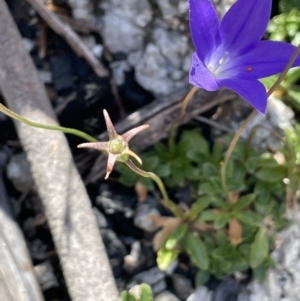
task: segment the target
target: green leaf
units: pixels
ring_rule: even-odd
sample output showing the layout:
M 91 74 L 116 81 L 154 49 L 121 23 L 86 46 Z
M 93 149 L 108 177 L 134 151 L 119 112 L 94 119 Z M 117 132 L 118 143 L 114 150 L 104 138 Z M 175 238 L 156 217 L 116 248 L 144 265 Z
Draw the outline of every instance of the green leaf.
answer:
M 247 224 L 251 226 L 260 226 L 262 223 L 262 217 L 258 214 L 252 211 L 240 211 L 238 212 L 234 212 L 235 217 L 243 224 Z
M 202 167 L 202 171 L 204 175 L 209 177 L 214 176 L 220 175 L 219 174 L 219 172 L 216 166 L 213 164 L 209 162 L 205 162 Z
M 200 184 L 199 187 L 198 192 L 197 190 L 198 195 L 208 194 L 212 195 L 222 195 L 222 186 L 220 176 L 211 176 Z
M 208 195 L 198 198 L 198 200 L 192 204 L 190 211 L 190 214 L 189 219 L 192 220 L 196 219 L 201 212 L 208 207 L 210 203 L 212 198 L 210 195 Z
M 209 146 L 207 141 L 198 132 L 194 131 L 184 131 L 180 140 L 179 147 L 181 147 L 185 154 L 187 150 L 193 149 L 196 150 L 201 154 L 208 154 L 209 152 Z
M 279 7 L 281 12 L 286 13 L 292 14 L 294 9 L 297 13 L 298 10 L 296 8 L 300 9 L 300 4 L 298 0 L 280 0 L 279 3 Z M 287 14 L 283 14 L 281 15 L 285 15 Z M 281 16 L 280 14 L 279 16 Z
M 140 285 L 141 292 L 141 296 L 139 301 L 151 301 L 153 300 L 153 296 L 151 287 L 148 284 L 144 283 Z
M 195 286 L 198 287 L 203 285 L 208 281 L 210 277 L 210 273 L 206 271 L 200 270 L 196 273 L 195 280 Z
M 175 260 L 176 260 L 179 254 L 179 250 L 176 249 L 168 250 L 165 248 L 163 248 L 159 250 L 157 254 L 157 263 L 159 268 L 163 271 L 167 270 L 171 263 Z
M 228 235 L 223 231 L 221 230 L 222 231 L 217 231 L 216 235 L 215 236 L 216 241 L 218 245 L 219 246 L 223 246 L 229 243 Z
M 206 248 L 205 244 L 202 241 L 200 237 L 193 235 L 193 233 L 189 232 L 188 232 L 186 236 L 186 243 L 185 247 L 191 258 L 191 259 L 195 265 L 199 268 L 203 270 L 207 270 L 209 266 L 209 259 Z
M 263 265 L 261 265 L 259 266 L 258 267 L 253 269 L 253 273 L 255 278 L 256 279 L 261 283 L 263 283 L 266 278 L 267 273 L 268 269 L 269 268 Z
M 167 159 L 169 156 L 169 151 L 168 147 L 164 144 L 160 142 L 159 142 L 154 145 L 155 153 L 162 159 Z
M 218 216 L 217 215 L 213 209 L 209 209 L 204 211 L 203 211 L 200 216 L 199 219 L 201 221 L 211 221 L 216 220 L 214 219 Z
M 227 182 L 228 190 L 231 191 L 242 191 L 246 190 L 247 187 L 244 182 L 243 179 L 238 180 L 234 178 L 229 177 L 227 178 Z
M 265 227 L 261 226 L 263 227 L 260 227 L 255 237 L 255 239 L 251 246 L 250 261 L 250 265 L 252 268 L 256 268 L 265 260 L 268 255 L 269 251 L 269 245 Z
M 255 201 L 255 209 L 258 213 L 263 215 L 264 216 L 271 214 L 276 204 L 276 202 L 273 197 L 269 194 L 265 197 L 267 198 L 263 198 L 260 196 L 258 197 L 260 198 Z
M 275 168 L 262 168 L 259 170 L 255 172 L 255 174 L 256 178 L 262 181 L 270 183 L 275 183 L 284 179 L 286 175 L 286 170 L 284 166 L 278 166 Z
M 188 228 L 187 224 L 180 224 L 169 236 L 166 241 L 165 246 L 166 250 L 170 250 L 174 249 L 179 242 L 185 235 L 188 229 Z
M 212 152 L 211 155 L 211 159 L 214 164 L 218 164 L 219 165 L 222 160 L 223 156 L 223 145 L 221 141 L 220 140 L 216 140 L 213 146 Z
M 158 165 L 154 170 L 155 173 L 160 177 L 168 177 L 171 173 L 170 165 L 167 163 L 163 164 L 158 164 Z
M 251 250 L 251 245 L 249 244 L 243 244 L 239 246 L 238 249 L 242 255 L 243 254 L 246 258 L 249 258 Z
M 120 295 L 120 297 L 121 301 L 137 301 L 129 292 L 125 290 L 126 291 L 122 291 Z
M 229 255 L 228 252 L 229 251 L 227 247 L 228 243 L 227 245 L 221 246 L 214 249 L 211 254 L 212 257 L 218 259 L 223 259 L 228 258 Z
M 220 213 L 215 219 L 214 224 L 214 228 L 219 229 L 223 228 L 229 221 L 231 217 L 231 214 L 227 212 L 223 212 L 225 213 Z
M 253 202 L 256 196 L 254 193 L 253 193 L 240 197 L 237 202 L 237 203 L 234 204 L 233 209 L 237 211 L 238 211 L 244 208 Z
M 298 110 L 300 110 L 300 88 L 299 86 L 295 86 L 293 87 L 287 91 L 287 98 L 289 102 L 290 102 L 292 106 Z
M 201 184 L 200 185 L 197 193 L 200 195 L 202 194 L 206 195 L 204 194 L 210 194 L 214 193 L 214 187 L 212 183 L 208 182 L 205 182 Z
M 279 166 L 277 162 L 272 156 L 273 155 L 269 153 L 265 153 L 260 155 L 252 157 L 247 160 L 245 164 L 247 171 L 252 174 L 253 173 L 257 170 L 261 168 L 266 169 L 271 169 L 275 168 Z

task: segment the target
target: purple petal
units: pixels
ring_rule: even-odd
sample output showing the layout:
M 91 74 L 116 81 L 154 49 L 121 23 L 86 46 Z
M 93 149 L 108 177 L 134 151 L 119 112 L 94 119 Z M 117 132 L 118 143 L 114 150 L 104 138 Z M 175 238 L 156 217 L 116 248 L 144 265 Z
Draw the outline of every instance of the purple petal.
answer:
M 271 12 L 272 0 L 237 0 L 225 15 L 220 24 L 220 28 L 222 40 L 226 49 L 229 53 L 233 52 L 239 54 L 258 43 L 261 39 L 266 29 L 270 16 Z
M 201 60 L 204 61 L 206 57 L 210 55 L 210 54 L 220 42 L 219 25 L 219 20 L 215 8 L 210 0 L 189 0 L 190 14 L 190 28 L 193 41 L 198 55 Z
M 228 64 L 228 68 L 224 69 L 220 77 L 229 77 L 233 76 L 245 79 L 251 80 L 266 77 L 282 72 L 293 54 L 296 50 L 296 47 L 290 44 L 282 42 L 268 41 L 261 41 L 255 48 L 248 53 L 235 59 Z M 300 55 L 296 60 L 293 65 L 294 67 L 300 65 Z
M 267 97 L 266 90 L 263 84 L 258 81 L 254 80 L 254 81 L 247 80 L 236 78 L 226 78 L 218 80 L 220 84 L 232 90 L 238 94 L 256 109 L 262 114 L 264 115 L 266 110 L 267 102 Z
M 212 74 L 203 64 L 199 59 L 197 53 L 195 52 L 192 57 L 192 64 L 189 75 L 189 82 L 195 86 L 200 87 L 198 88 L 203 88 L 209 91 L 215 91 L 221 88 L 220 87 L 220 86 L 213 75 Z

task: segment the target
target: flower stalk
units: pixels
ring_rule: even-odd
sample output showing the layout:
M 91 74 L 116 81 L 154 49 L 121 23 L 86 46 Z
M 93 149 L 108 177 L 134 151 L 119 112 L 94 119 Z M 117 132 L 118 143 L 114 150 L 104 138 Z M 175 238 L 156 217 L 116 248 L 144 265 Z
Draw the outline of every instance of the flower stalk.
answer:
M 180 112 L 178 116 L 172 124 L 170 131 L 168 142 L 170 152 L 173 153 L 175 149 L 175 130 L 177 126 L 178 126 L 186 111 L 186 109 L 189 103 L 197 91 L 198 89 L 198 87 L 194 86 L 192 88 L 185 97 L 182 102 L 181 108 Z
M 32 127 L 40 128 L 50 130 L 60 131 L 65 133 L 74 135 L 82 138 L 90 142 L 96 142 L 97 140 L 93 137 L 84 132 L 72 128 L 68 128 L 59 126 L 49 125 L 38 123 L 30 120 L 10 110 L 2 104 L 0 104 L 0 112 L 20 122 Z
M 170 199 L 167 193 L 165 186 L 160 178 L 155 174 L 151 172 L 147 172 L 139 168 L 130 160 L 124 163 L 133 171 L 138 174 L 144 177 L 151 178 L 157 185 L 161 193 L 163 198 L 162 203 L 165 207 L 171 211 L 175 217 L 182 217 L 183 213 L 181 209 L 172 201 Z

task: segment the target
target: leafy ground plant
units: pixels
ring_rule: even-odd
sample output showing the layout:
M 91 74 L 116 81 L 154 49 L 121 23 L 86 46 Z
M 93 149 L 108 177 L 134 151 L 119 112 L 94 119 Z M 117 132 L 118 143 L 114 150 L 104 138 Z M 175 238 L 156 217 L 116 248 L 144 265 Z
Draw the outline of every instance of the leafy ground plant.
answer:
M 291 1 L 281 1 L 280 7 L 283 13 L 272 18 L 268 24 L 267 31 L 270 35 L 269 39 L 276 41 L 284 41 L 292 43 L 294 45 L 300 45 L 300 6 L 299 1 L 293 1 L 298 4 L 296 5 Z M 300 109 L 300 88 L 299 84 L 300 76 L 300 68 L 294 68 L 289 71 L 287 75 L 281 83 L 277 91 L 277 95 L 282 99 L 286 101 L 299 111 Z M 268 89 L 272 86 L 278 77 L 278 74 L 273 76 L 269 77 L 262 80 L 262 81 Z M 292 7 L 288 10 L 287 7 Z
M 221 278 L 226 275 L 252 268 L 257 279 L 263 280 L 267 270 L 272 264 L 269 254 L 274 246 L 274 234 L 288 225 L 288 221 L 285 217 L 286 202 L 290 196 L 295 197 L 296 192 L 299 188 L 299 161 L 300 126 L 294 131 L 290 131 L 282 149 L 274 153 L 262 153 L 253 149 L 250 139 L 237 144 L 229 162 L 226 175 L 230 198 L 226 200 L 222 186 L 219 167 L 223 159 L 223 153 L 232 137 L 226 136 L 219 139 L 210 147 L 206 140 L 196 131 L 185 131 L 176 145 L 177 151 L 172 154 L 166 145 L 160 144 L 150 152 L 144 154 L 144 161 L 147 162 L 147 156 L 156 163 L 152 170 L 157 169 L 160 164 L 170 171 L 163 176 L 164 181 L 172 186 L 190 185 L 194 202 L 190 209 L 185 209 L 184 214 L 178 217 L 152 217 L 153 221 L 162 227 L 154 239 L 154 247 L 158 252 L 157 262 L 160 268 L 165 271 L 181 252 L 186 252 L 195 266 L 200 268 L 196 278 L 197 283 L 203 283 L 212 275 Z M 128 170 L 120 169 L 122 181 L 131 177 L 133 185 L 139 178 L 130 176 Z M 187 168 L 179 168 L 180 176 L 175 178 L 173 173 L 178 172 L 177 164 Z M 280 156 L 284 160 L 277 160 Z M 180 163 L 174 164 L 172 160 Z

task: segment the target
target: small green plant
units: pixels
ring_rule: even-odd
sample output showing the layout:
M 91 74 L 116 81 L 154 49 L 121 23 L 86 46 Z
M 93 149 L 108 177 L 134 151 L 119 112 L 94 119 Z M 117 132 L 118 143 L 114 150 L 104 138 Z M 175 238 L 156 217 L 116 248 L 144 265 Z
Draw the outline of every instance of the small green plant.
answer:
M 157 261 L 160 268 L 165 271 L 181 252 L 188 253 L 192 262 L 199 270 L 196 279 L 196 283 L 204 283 L 211 274 L 219 278 L 237 271 L 241 271 L 252 268 L 257 279 L 263 280 L 267 269 L 273 264 L 269 254 L 274 246 L 273 238 L 275 233 L 288 225 L 288 221 L 285 217 L 286 200 L 289 189 L 286 178 L 290 183 L 294 183 L 290 194 L 294 196 L 299 185 L 299 177 L 295 176 L 295 159 L 300 160 L 300 127 L 296 127 L 296 131 L 288 134 L 283 149 L 277 152 L 288 160 L 276 160 L 276 153 L 261 153 L 253 149 L 251 145 L 251 140 L 237 143 L 227 167 L 226 180 L 230 196 L 229 200 L 225 197 L 221 182 L 220 163 L 223 159 L 223 152 L 227 148 L 232 137 L 228 135 L 217 140 L 210 149 L 206 140 L 196 131 L 185 131 L 174 148 L 180 147 L 173 157 L 168 152 L 168 147 L 160 143 L 158 147 L 154 147 L 153 151 L 144 154 L 145 163 L 148 156 L 157 162 L 157 167 L 161 164 L 169 166 L 172 170 L 172 164 L 167 162 L 168 158 L 175 158 L 178 162 L 183 162 L 189 167 L 180 169 L 180 177 L 175 178 L 170 172 L 163 176 L 166 183 L 180 186 L 184 183 L 189 183 L 195 200 L 191 208 L 185 210 L 183 215 L 175 217 L 150 217 L 163 228 L 154 237 L 154 247 L 157 252 Z M 121 179 L 126 178 L 123 173 Z M 190 174 L 197 175 L 191 178 Z
M 297 0 L 280 0 L 279 3 L 279 7 L 281 12 L 283 13 L 287 13 L 291 11 L 291 10 L 295 8 L 299 8 L 300 10 L 300 2 Z
M 300 44 L 300 2 L 291 0 L 285 0 L 280 2 L 280 8 L 283 13 L 272 18 L 268 24 L 267 31 L 270 35 L 270 40 L 281 41 L 285 41 L 297 46 Z M 284 100 L 291 104 L 295 109 L 300 110 L 300 88 L 299 84 L 300 76 L 300 68 L 296 67 L 288 71 L 287 75 L 281 83 L 277 91 L 277 95 Z M 266 86 L 269 89 L 275 82 L 279 75 L 275 75 L 261 80 Z
M 187 132 L 184 132 L 179 142 L 172 152 L 169 147 L 160 142 L 154 145 L 153 151 L 142 153 L 141 158 L 143 162 L 143 169 L 150 171 L 154 173 L 163 179 L 167 186 L 171 187 L 176 186 L 184 186 L 188 180 L 192 181 L 195 180 L 199 180 L 200 173 L 199 169 L 195 168 L 193 161 L 187 154 L 192 151 L 203 154 L 204 158 L 209 152 L 209 147 L 205 139 L 195 131 L 191 131 Z M 133 186 L 138 180 L 147 187 L 151 189 L 155 188 L 150 180 L 131 172 L 131 171 L 124 167 L 124 165 L 119 164 L 118 169 L 120 173 L 120 182 L 127 186 Z
M 284 145 L 283 152 L 286 168 L 287 166 L 287 176 L 285 182 L 287 186 L 286 197 L 287 205 L 291 206 L 295 205 L 298 196 L 298 192 L 300 189 L 300 185 L 299 181 L 300 177 L 300 126 L 298 123 L 294 130 L 287 130 L 286 135 L 284 141 Z
M 153 301 L 153 296 L 151 288 L 148 284 L 143 283 L 143 284 L 140 285 L 135 287 L 135 290 L 131 290 L 127 291 L 127 290 L 121 292 L 120 297 L 121 301 Z

